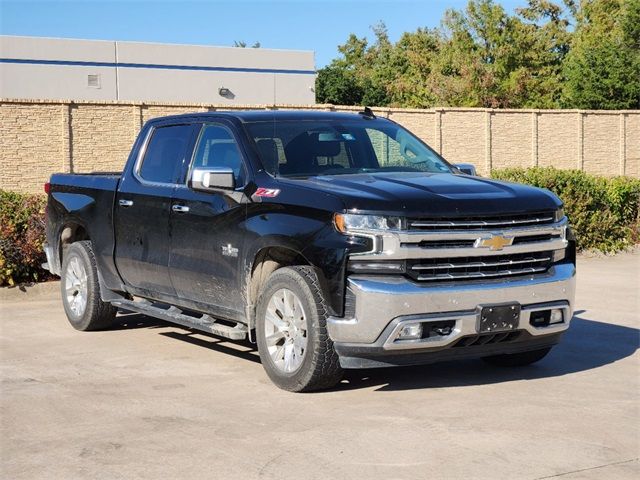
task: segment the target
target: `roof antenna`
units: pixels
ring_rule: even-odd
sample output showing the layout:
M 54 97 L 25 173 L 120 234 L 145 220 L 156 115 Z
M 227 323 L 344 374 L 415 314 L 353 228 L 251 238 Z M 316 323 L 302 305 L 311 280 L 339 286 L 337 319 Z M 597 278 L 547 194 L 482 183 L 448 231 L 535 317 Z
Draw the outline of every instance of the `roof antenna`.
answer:
M 363 116 L 371 119 L 375 119 L 376 117 L 370 107 L 366 106 L 365 106 L 363 111 L 359 112 L 358 113 Z

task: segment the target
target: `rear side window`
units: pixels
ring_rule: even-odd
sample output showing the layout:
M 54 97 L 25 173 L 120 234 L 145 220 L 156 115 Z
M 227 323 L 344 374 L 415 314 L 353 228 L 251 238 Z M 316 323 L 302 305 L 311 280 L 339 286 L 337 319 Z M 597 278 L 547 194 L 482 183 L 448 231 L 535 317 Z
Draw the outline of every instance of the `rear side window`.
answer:
M 139 172 L 140 177 L 147 181 L 162 183 L 176 183 L 185 154 L 192 127 L 189 125 L 176 125 L 174 126 L 159 127 L 155 129 L 147 146 L 145 154 Z
M 245 175 L 240 151 L 236 142 L 231 132 L 225 126 L 208 124 L 204 126 L 197 148 L 193 164 L 193 168 L 202 167 L 224 167 L 231 168 L 234 173 L 236 185 L 243 185 L 245 181 Z

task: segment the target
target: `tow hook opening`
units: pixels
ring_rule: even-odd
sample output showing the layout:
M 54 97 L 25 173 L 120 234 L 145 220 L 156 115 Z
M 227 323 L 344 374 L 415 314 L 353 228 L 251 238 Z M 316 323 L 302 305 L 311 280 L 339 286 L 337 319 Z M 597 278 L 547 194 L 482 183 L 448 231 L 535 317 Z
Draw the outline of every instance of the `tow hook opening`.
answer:
M 530 317 L 530 325 L 537 328 L 543 328 L 564 323 L 564 317 L 562 309 L 549 309 L 545 310 L 540 310 L 531 312 Z

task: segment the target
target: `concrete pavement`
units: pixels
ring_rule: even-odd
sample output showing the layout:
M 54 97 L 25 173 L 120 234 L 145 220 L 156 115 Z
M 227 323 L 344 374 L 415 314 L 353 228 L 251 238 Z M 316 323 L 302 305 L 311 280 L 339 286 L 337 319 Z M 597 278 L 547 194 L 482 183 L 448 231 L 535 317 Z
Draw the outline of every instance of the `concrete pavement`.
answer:
M 75 332 L 67 323 L 57 291 L 0 296 L 0 364 L 2 369 L 0 451 L 1 477 L 9 479 L 162 479 L 167 478 L 212 479 L 295 478 L 476 479 L 628 479 L 640 477 L 640 376 L 638 348 L 640 321 L 640 255 L 636 253 L 607 258 L 580 258 L 576 317 L 562 344 L 539 364 L 523 369 L 497 369 L 473 360 L 418 367 L 347 372 L 345 381 L 334 391 L 296 395 L 278 390 L 268 380 L 251 345 L 234 343 L 175 327 L 140 315 L 122 316 L 114 330 L 90 333 Z

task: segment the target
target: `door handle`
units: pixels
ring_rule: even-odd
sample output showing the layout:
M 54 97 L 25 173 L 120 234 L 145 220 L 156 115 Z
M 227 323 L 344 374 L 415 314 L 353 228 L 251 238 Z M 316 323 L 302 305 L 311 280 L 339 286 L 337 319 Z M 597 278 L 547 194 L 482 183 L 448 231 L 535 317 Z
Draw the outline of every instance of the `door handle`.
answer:
M 190 210 L 188 206 L 181 205 L 177 205 L 177 204 L 172 206 L 172 210 L 175 212 L 182 213 L 190 212 L 188 211 Z
M 134 202 L 132 200 L 128 200 L 120 199 L 118 203 L 119 203 L 119 206 L 124 207 L 129 207 L 133 206 Z

